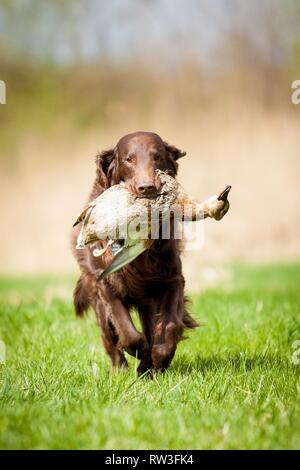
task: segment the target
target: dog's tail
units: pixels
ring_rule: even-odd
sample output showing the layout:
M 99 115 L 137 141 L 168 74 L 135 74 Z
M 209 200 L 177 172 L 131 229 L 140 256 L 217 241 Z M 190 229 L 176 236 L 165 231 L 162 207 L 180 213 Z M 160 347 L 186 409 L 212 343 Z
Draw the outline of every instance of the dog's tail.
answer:
M 187 308 L 188 303 L 189 305 L 189 299 L 186 297 L 184 297 L 184 313 L 183 320 L 184 328 L 194 329 L 202 325 L 199 322 L 192 318 L 192 317 L 188 311 Z
M 90 302 L 88 292 L 86 276 L 82 274 L 79 278 L 73 293 L 73 301 L 75 309 L 76 315 L 81 316 L 85 315 L 84 314 L 88 309 L 90 305 Z

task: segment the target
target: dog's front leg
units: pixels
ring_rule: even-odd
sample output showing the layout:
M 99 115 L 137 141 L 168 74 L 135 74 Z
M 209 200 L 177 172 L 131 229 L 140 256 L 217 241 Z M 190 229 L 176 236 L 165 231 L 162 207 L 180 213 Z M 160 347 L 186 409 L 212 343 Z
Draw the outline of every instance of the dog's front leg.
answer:
M 129 354 L 140 359 L 142 359 L 148 349 L 148 343 L 145 336 L 136 330 L 129 312 L 120 299 L 110 294 L 107 289 L 105 293 L 107 303 L 108 302 L 110 304 L 112 313 L 111 317 L 119 338 L 119 343 L 118 345 L 120 349 L 124 349 Z
M 183 316 L 184 312 L 183 303 L 183 287 L 180 285 L 176 285 L 164 295 L 161 305 L 161 313 L 154 330 L 153 344 L 151 354 L 152 362 L 155 369 L 162 370 L 166 369 L 169 365 L 176 351 L 177 343 L 181 340 L 183 331 Z
M 138 309 L 143 332 L 145 334 L 149 347 L 141 361 L 139 365 L 137 370 L 139 374 L 142 374 L 152 369 L 153 369 L 153 365 L 151 355 L 151 349 L 153 344 L 154 334 L 154 330 L 156 322 L 157 316 L 157 303 L 153 300 L 147 304 L 139 306 L 139 309 Z

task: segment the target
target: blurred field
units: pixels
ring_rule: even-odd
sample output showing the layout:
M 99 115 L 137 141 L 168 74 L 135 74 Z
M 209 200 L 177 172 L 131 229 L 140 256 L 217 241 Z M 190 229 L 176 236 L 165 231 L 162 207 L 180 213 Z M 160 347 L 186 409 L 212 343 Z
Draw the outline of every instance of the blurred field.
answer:
M 299 318 L 300 303 L 299 299 L 300 265 L 294 264 L 278 266 L 237 266 L 229 269 L 231 281 L 192 297 L 192 313 L 205 325 L 191 333 L 189 339 L 181 343 L 170 369 L 164 374 L 159 374 L 153 379 L 135 377 L 135 359 L 131 358 L 129 372 L 111 373 L 108 360 L 99 341 L 99 332 L 92 314 L 84 320 L 75 319 L 70 299 L 72 279 L 67 277 L 8 278 L 0 280 L 0 339 L 6 343 L 6 365 L 0 365 L 0 448 L 33 449 L 258 449 L 296 449 L 300 447 L 299 365 L 292 364 L 293 342 L 300 339 Z
M 230 213 L 219 223 L 208 221 L 205 225 L 205 242 L 203 250 L 185 253 L 184 264 L 189 289 L 198 290 L 214 276 L 211 272 L 227 261 L 268 262 L 300 259 L 299 139 L 300 107 L 291 104 L 291 84 L 300 74 L 299 0 L 267 0 L 248 3 L 235 0 L 218 2 L 189 0 L 189 8 L 183 8 L 182 2 L 147 2 L 113 1 L 108 4 L 102 0 L 37 2 L 33 0 L 22 2 L 4 0 L 0 6 L 0 79 L 6 82 L 8 104 L 0 106 L 0 165 L 1 187 L 0 210 L 1 215 L 0 272 L 4 274 L 70 273 L 77 269 L 69 251 L 69 239 L 72 222 L 86 200 L 94 175 L 94 156 L 98 150 L 114 146 L 120 137 L 131 131 L 148 130 L 157 132 L 167 141 L 187 151 L 187 155 L 180 163 L 179 179 L 192 195 L 202 198 L 218 192 L 227 184 L 232 184 Z
M 181 123 L 156 126 L 154 118 L 149 128 L 157 131 L 166 139 L 187 151 L 187 155 L 180 163 L 179 179 L 190 193 L 201 199 L 218 192 L 227 184 L 232 184 L 231 209 L 227 216 L 219 223 L 210 220 L 205 223 L 205 243 L 200 251 L 187 252 L 184 261 L 189 288 L 194 290 L 200 287 L 196 279 L 204 266 L 212 267 L 226 261 L 269 261 L 292 260 L 300 256 L 299 234 L 300 230 L 300 205 L 298 176 L 300 172 L 299 118 L 286 111 L 269 112 L 251 107 L 242 110 L 217 112 L 196 115 L 189 127 L 190 115 Z M 2 216 L 0 255 L 0 271 L 8 273 L 67 272 L 73 271 L 75 267 L 69 248 L 69 239 L 72 223 L 84 203 L 94 177 L 94 156 L 97 150 L 114 145 L 120 135 L 140 127 L 137 123 L 97 133 L 79 132 L 69 140 L 43 139 L 29 135 L 19 146 L 17 163 L 6 161 L 2 163 L 3 178 L 1 188 L 0 209 Z

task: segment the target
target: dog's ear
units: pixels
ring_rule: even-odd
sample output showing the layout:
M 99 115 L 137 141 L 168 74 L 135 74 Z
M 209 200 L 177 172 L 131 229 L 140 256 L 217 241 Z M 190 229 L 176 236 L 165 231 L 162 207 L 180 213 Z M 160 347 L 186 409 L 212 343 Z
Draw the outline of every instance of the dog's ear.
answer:
M 177 174 L 178 166 L 177 160 L 185 156 L 187 152 L 182 151 L 176 147 L 167 143 L 168 142 L 164 142 L 165 147 L 167 155 L 168 163 L 168 168 L 174 175 L 175 176 Z
M 110 164 L 109 165 L 107 172 L 107 177 L 109 185 L 110 186 L 114 185 L 119 183 L 119 161 L 117 151 L 117 149 L 115 149 L 113 153 L 113 158 Z
M 167 143 L 168 142 L 164 142 L 164 143 L 166 150 L 175 161 L 176 161 L 180 158 L 184 157 L 186 154 L 186 152 L 182 151 L 176 147 Z
M 116 164 L 116 160 L 115 149 L 111 148 L 111 149 L 100 151 L 96 156 L 97 178 L 97 182 L 101 188 L 101 189 L 105 190 L 113 184 L 115 184 L 114 179 L 115 170 Z

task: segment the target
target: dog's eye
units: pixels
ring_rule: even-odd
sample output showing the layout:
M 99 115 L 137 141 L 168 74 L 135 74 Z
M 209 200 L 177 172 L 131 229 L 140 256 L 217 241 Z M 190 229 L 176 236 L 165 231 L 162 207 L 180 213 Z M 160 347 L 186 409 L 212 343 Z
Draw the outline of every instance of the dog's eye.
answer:
M 153 156 L 153 160 L 156 162 L 160 160 L 160 154 L 154 154 Z
M 127 163 L 131 163 L 133 160 L 133 155 L 127 155 L 125 158 L 125 160 Z

